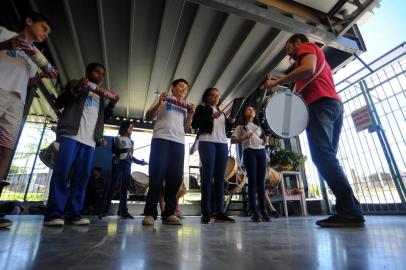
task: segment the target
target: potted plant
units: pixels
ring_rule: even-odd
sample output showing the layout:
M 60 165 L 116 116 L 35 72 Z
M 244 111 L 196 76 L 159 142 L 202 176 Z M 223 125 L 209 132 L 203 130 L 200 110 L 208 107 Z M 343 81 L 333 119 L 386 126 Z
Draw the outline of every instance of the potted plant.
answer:
M 298 170 L 304 167 L 305 159 L 305 157 L 301 154 L 291 150 L 286 149 L 282 149 L 273 153 L 270 158 L 270 163 L 273 168 L 277 170 L 289 171 L 292 170 Z

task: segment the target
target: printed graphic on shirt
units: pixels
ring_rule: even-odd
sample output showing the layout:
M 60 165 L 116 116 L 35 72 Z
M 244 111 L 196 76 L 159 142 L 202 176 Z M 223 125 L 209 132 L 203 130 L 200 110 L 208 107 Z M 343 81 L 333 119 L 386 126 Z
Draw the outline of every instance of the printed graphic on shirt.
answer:
M 95 107 L 99 108 L 100 100 L 99 96 L 96 95 L 91 92 L 89 92 L 89 94 L 86 99 L 85 104 L 86 107 L 90 108 Z
M 17 50 L 13 49 L 12 50 L 8 50 L 6 51 L 6 55 L 10 57 L 19 59 L 24 61 L 25 62 L 26 62 L 27 71 L 30 75 L 32 73 L 31 70 L 32 68 L 29 61 L 30 58 L 21 50 Z

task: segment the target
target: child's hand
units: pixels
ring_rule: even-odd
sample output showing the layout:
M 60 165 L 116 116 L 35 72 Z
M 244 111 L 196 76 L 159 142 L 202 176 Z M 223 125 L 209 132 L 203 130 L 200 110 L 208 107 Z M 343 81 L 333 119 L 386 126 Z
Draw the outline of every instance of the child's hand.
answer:
M 243 141 L 248 140 L 255 134 L 252 132 L 250 132 L 248 133 L 244 136 L 242 138 Z
M 194 114 L 195 112 L 196 107 L 195 106 L 193 103 L 188 103 L 187 105 L 187 109 L 189 114 Z
M 1 48 L 4 50 L 29 50 L 29 44 L 17 36 L 15 37 L 14 37 L 1 43 Z
M 164 103 L 167 99 L 169 95 L 169 93 L 165 91 L 163 92 L 162 92 L 159 98 L 159 104 L 161 105 L 165 104 Z
M 215 119 L 219 118 L 221 115 L 221 113 L 217 111 L 212 114 L 212 118 Z

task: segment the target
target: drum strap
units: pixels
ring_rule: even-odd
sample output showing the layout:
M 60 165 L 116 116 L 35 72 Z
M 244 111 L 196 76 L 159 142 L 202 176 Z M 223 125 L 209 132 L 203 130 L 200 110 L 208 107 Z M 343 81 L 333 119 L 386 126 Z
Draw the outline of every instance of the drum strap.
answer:
M 313 77 L 307 82 L 298 90 L 294 89 L 294 92 L 300 93 L 301 92 L 305 89 L 306 85 L 307 86 L 319 76 L 324 69 L 325 65 L 326 65 L 326 61 L 323 61 L 323 63 L 321 67 L 318 71 L 319 72 L 315 73 Z M 296 84 L 295 87 L 296 89 Z

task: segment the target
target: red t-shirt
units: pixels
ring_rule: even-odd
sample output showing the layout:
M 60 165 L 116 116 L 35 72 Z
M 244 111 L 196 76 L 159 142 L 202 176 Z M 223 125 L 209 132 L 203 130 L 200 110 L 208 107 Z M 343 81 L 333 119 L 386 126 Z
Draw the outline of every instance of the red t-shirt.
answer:
M 309 84 L 299 93 L 303 97 L 307 104 L 314 102 L 323 97 L 327 97 L 339 100 L 341 102 L 340 98 L 335 90 L 331 69 L 328 63 L 326 61 L 323 71 Z M 301 58 L 307 54 L 312 54 L 317 57 L 317 61 L 315 70 L 313 75 L 305 79 L 299 80 L 296 83 L 296 89 L 298 90 L 316 74 L 320 69 L 325 61 L 325 56 L 322 50 L 316 45 L 310 42 L 306 42 L 301 44 L 297 49 L 297 59 L 295 67 L 299 67 L 301 64 Z

